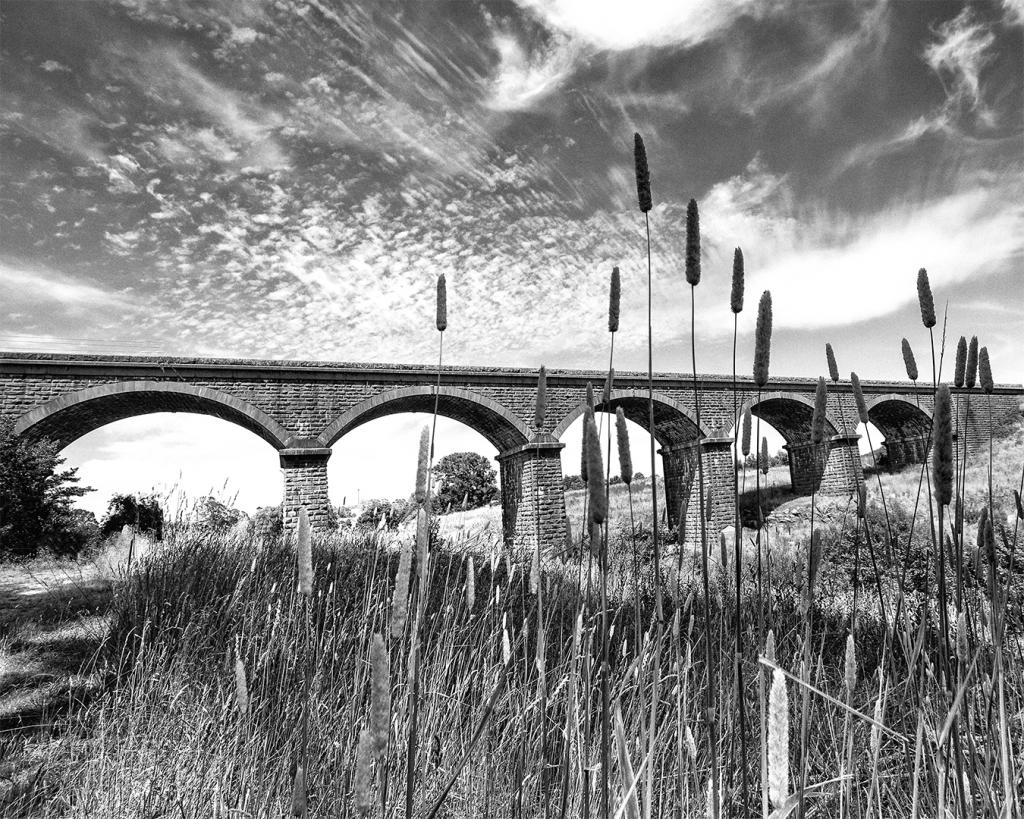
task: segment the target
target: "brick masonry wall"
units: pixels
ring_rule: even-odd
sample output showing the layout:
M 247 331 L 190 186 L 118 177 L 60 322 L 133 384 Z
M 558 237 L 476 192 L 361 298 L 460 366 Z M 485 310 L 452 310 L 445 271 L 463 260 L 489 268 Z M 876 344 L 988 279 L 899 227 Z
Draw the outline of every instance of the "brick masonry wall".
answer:
M 699 545 L 701 538 L 701 506 L 700 483 L 696 457 L 697 448 L 694 442 L 661 449 L 665 476 L 667 517 L 670 529 L 678 528 L 683 498 L 687 498 L 684 531 L 684 545 Z M 701 446 L 704 478 L 705 518 L 709 544 L 714 544 L 723 528 L 735 525 L 735 471 L 731 438 L 706 439 Z
M 560 546 L 565 542 L 566 520 L 560 454 L 563 444 L 547 442 L 539 445 L 529 445 L 499 454 L 504 538 L 506 545 L 515 548 L 534 548 L 539 530 L 541 546 Z
M 283 519 L 285 531 L 293 532 L 297 525 L 299 509 L 305 505 L 309 516 L 311 528 L 315 530 L 325 530 L 329 528 L 330 508 L 328 492 L 327 463 L 331 452 L 318 449 L 305 452 L 298 450 L 284 450 L 281 456 L 281 466 L 284 478 Z

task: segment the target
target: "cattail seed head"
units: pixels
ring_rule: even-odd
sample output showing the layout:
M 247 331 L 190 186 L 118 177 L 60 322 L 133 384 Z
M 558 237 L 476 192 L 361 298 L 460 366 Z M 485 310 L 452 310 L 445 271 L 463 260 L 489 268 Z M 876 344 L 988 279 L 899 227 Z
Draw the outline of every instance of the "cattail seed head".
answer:
M 756 385 L 763 388 L 768 383 L 772 326 L 772 304 L 770 291 L 765 290 L 760 299 L 755 334 L 755 346 L 753 370 L 753 375 Z
M 308 598 L 312 593 L 313 574 L 312 570 L 310 525 L 307 508 L 301 507 L 298 513 L 297 546 L 298 558 L 298 580 L 299 592 Z
M 987 394 L 991 394 L 994 389 L 994 384 L 990 364 L 989 355 L 987 347 L 981 347 L 979 352 L 978 369 L 978 376 L 981 387 Z
M 749 406 L 744 413 L 742 421 L 741 448 L 742 455 L 745 457 L 749 456 L 750 452 L 752 424 L 752 414 Z
M 611 333 L 617 332 L 619 328 L 621 285 L 619 266 L 614 266 L 611 274 L 608 327 Z
M 744 257 L 741 249 L 737 247 L 734 251 L 733 269 L 730 304 L 732 312 L 735 314 L 742 313 L 744 297 Z
M 292 816 L 303 817 L 307 815 L 307 797 L 305 779 L 305 772 L 302 765 L 298 765 L 295 774 L 293 782 L 292 801 Z
M 535 409 L 534 425 L 538 430 L 542 428 L 544 423 L 546 412 L 547 403 L 546 384 L 546 370 L 543 364 L 539 369 Z
M 685 267 L 686 279 L 691 286 L 695 286 L 700 283 L 701 271 L 701 260 L 699 216 L 697 203 L 695 199 L 691 199 L 687 206 Z
M 437 278 L 436 297 L 436 324 L 437 330 L 443 332 L 447 326 L 447 306 L 446 283 L 445 274 L 441 273 Z
M 781 807 L 788 797 L 789 772 L 789 707 L 785 676 L 777 667 L 773 672 L 769 701 L 768 730 L 768 786 L 771 802 L 777 808 Z
M 360 733 L 356 751 L 356 768 L 353 778 L 354 806 L 358 816 L 369 816 L 373 808 L 373 800 L 371 790 L 372 771 L 371 773 L 372 740 L 367 730 L 363 729 Z
M 851 372 L 850 376 L 851 380 L 853 393 L 860 422 L 866 424 L 869 420 L 867 407 L 859 379 L 855 372 Z
M 421 505 L 427 500 L 427 482 L 429 466 L 430 444 L 430 431 L 428 427 L 424 426 L 421 433 L 418 456 L 415 491 L 416 502 Z
M 604 484 L 600 477 L 604 475 L 601 448 L 593 410 L 587 410 L 585 422 L 589 430 L 586 436 L 587 471 L 591 479 L 589 483 L 589 498 L 592 522 L 600 524 L 604 522 L 607 512 L 607 501 Z
M 933 328 L 936 324 L 936 317 L 932 293 L 927 273 L 924 267 L 918 270 L 917 285 L 919 301 L 923 324 L 927 328 Z
M 934 447 L 933 458 L 933 477 L 936 500 L 941 505 L 947 505 L 951 502 L 952 494 L 953 468 L 952 435 L 951 398 L 948 385 L 942 383 L 936 391 L 932 438 Z
M 406 539 L 401 547 L 395 587 L 392 604 L 390 630 L 392 638 L 399 639 L 403 634 L 408 616 L 408 603 L 412 556 L 412 546 Z
M 833 349 L 831 343 L 826 343 L 825 347 L 826 351 L 826 357 L 830 378 L 834 383 L 838 383 L 839 379 L 839 373 Z
M 969 343 L 965 376 L 965 384 L 967 388 L 974 388 L 976 382 L 978 366 L 978 337 L 973 335 Z
M 602 396 L 602 402 L 605 406 L 609 404 L 611 400 L 615 373 L 614 368 L 610 368 L 608 373 L 606 379 Z
M 616 409 L 616 432 L 620 469 L 620 475 L 622 480 L 627 486 L 631 485 L 633 470 L 629 439 L 625 416 L 622 407 Z
M 475 604 L 476 591 L 475 590 L 475 562 L 472 555 L 467 555 L 466 580 L 466 600 L 467 610 L 472 612 Z
M 827 406 L 827 387 L 824 377 L 819 377 L 815 397 L 815 403 L 812 417 L 811 434 L 812 443 L 816 446 L 823 445 L 825 438 L 825 418 Z
M 235 672 L 236 704 L 239 714 L 243 717 L 247 716 L 249 709 L 249 697 L 246 673 L 244 664 L 241 657 L 236 654 L 235 663 Z
M 908 340 L 904 337 L 902 340 L 902 352 L 906 370 L 908 377 L 912 382 L 918 380 L 918 370 L 913 352 Z
M 760 460 L 760 467 L 761 471 L 764 475 L 768 475 L 770 468 L 770 461 L 767 441 L 766 437 L 762 437 Z
M 857 666 L 854 639 L 852 634 L 849 634 L 847 640 L 844 667 L 844 678 L 847 690 L 851 695 L 856 685 L 857 675 Z
M 644 142 L 639 133 L 634 133 L 634 158 L 639 210 L 645 213 L 651 211 L 652 203 L 648 162 Z
M 371 682 L 371 693 L 369 723 L 369 733 L 372 751 L 378 759 L 382 757 L 387 748 L 390 732 L 391 699 L 389 659 L 382 635 L 376 632 L 371 639 L 370 650 Z
M 958 342 L 955 363 L 954 386 L 958 388 L 962 388 L 965 382 L 967 351 L 967 341 L 965 337 L 961 336 Z

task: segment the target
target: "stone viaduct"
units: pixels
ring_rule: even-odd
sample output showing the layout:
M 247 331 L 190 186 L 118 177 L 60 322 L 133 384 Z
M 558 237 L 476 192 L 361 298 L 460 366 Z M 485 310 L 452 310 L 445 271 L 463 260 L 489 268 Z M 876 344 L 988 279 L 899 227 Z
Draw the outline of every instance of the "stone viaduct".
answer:
M 559 439 L 584 410 L 586 383 L 592 382 L 600 402 L 606 374 L 598 371 L 550 371 L 547 380 L 548 410 L 543 428 L 533 427 L 537 370 L 478 367 L 445 367 L 438 378 L 435 367 L 321 362 L 0 353 L 0 418 L 13 422 L 15 433 L 33 439 L 48 438 L 61 447 L 112 421 L 152 412 L 189 412 L 215 416 L 249 429 L 278 451 L 283 472 L 285 521 L 291 526 L 300 506 L 307 506 L 314 526 L 323 528 L 328 518 L 327 465 L 332 445 L 348 432 L 369 421 L 398 412 L 432 412 L 436 388 L 439 412 L 480 432 L 498 451 L 504 532 L 507 542 L 533 542 L 538 525 L 544 542 L 563 538 L 565 513 Z M 655 409 L 654 432 L 664 467 L 669 525 L 674 527 L 687 498 L 687 539 L 698 531 L 695 471 L 698 452 L 703 460 L 714 531 L 733 524 L 733 394 L 730 376 L 699 375 L 700 424 L 698 428 L 692 376 L 661 373 L 654 376 Z M 825 446 L 815 451 L 809 440 L 816 379 L 775 378 L 759 393 L 749 378 L 739 379 L 737 399 L 740 414 L 748 407 L 785 437 L 794 489 L 799 493 L 851 494 L 863 480 L 858 449 L 857 416 L 849 382 L 829 385 Z M 889 460 L 897 465 L 925 459 L 933 403 L 930 383 L 862 381 L 871 421 L 882 433 Z M 977 390 L 955 390 L 959 430 L 973 451 L 988 446 L 989 398 Z M 597 405 L 600 412 L 622 407 L 627 418 L 648 429 L 646 373 L 616 373 L 610 402 Z M 999 385 L 990 398 L 993 427 L 1019 416 L 1024 387 Z M 634 453 L 635 465 L 643 471 L 646 453 Z

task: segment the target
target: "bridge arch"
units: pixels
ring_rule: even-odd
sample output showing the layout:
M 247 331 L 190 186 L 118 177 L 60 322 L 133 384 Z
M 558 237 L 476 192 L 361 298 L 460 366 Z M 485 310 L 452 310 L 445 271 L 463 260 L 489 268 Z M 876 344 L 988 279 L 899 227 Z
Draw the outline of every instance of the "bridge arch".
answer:
M 437 393 L 437 413 L 465 424 L 488 440 L 500 453 L 523 445 L 529 441 L 532 431 L 506 408 L 488 397 L 462 388 L 442 386 L 438 389 L 432 386 L 418 386 L 389 390 L 360 402 L 335 419 L 317 438 L 318 445 L 328 448 L 348 432 L 370 421 L 397 413 L 412 412 L 433 413 Z
M 742 403 L 737 411 L 740 421 L 745 412 L 749 409 L 753 415 L 767 422 L 779 432 L 788 444 L 796 444 L 810 439 L 812 421 L 815 403 L 813 399 L 797 393 L 781 391 L 761 393 L 760 399 L 755 396 Z M 836 435 L 842 433 L 842 423 L 826 412 L 826 435 Z M 852 429 L 847 428 L 846 433 L 853 433 Z
M 110 383 L 65 394 L 49 401 L 22 415 L 15 423 L 14 432 L 32 439 L 50 439 L 62 448 L 88 433 L 112 422 L 136 416 L 160 412 L 185 412 L 213 416 L 236 424 L 254 433 L 278 450 L 286 449 L 294 439 L 293 435 L 270 416 L 245 401 L 212 388 L 195 386 L 183 383 L 139 380 Z
M 665 446 L 711 436 L 711 432 L 702 420 L 699 431 L 695 415 L 683 404 L 663 394 L 654 393 L 654 436 L 660 445 Z M 595 410 L 614 413 L 620 406 L 628 419 L 649 432 L 648 394 L 646 390 L 613 390 L 609 403 L 597 400 Z M 575 420 L 585 412 L 586 402 L 582 401 L 561 420 L 552 432 L 554 438 L 560 440 Z M 601 398 L 595 394 L 595 399 Z
M 894 468 L 923 461 L 927 456 L 928 443 L 932 425 L 932 414 L 926 409 L 903 395 L 891 393 L 872 398 L 867 404 L 869 419 L 882 434 L 889 466 Z

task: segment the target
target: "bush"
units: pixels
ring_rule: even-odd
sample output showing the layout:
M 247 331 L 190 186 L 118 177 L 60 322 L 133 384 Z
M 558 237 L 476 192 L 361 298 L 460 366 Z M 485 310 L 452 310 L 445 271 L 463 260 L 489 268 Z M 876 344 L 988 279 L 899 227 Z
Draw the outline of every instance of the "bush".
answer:
M 108 503 L 108 508 L 101 525 L 100 534 L 104 539 L 121 531 L 126 524 L 140 533 L 149 535 L 157 540 L 162 539 L 164 519 L 163 511 L 158 500 L 154 495 L 138 496 L 127 494 L 114 494 Z
M 498 489 L 495 471 L 486 457 L 473 452 L 458 452 L 442 457 L 432 469 L 437 481 L 437 486 L 434 508 L 439 511 L 451 509 L 473 509 L 488 505 L 498 494 Z
M 399 499 L 393 500 L 375 499 L 366 502 L 355 523 L 356 527 L 364 529 L 376 529 L 380 524 L 381 518 L 384 517 L 384 527 L 393 531 L 415 512 L 414 505 L 411 501 Z
M 65 459 L 59 457 L 57 446 L 47 441 L 30 442 L 14 435 L 11 421 L 0 422 L 0 553 L 15 556 L 31 556 L 43 550 L 63 555 L 75 555 L 96 540 L 95 519 L 90 513 L 72 508 L 72 500 L 94 490 L 78 486 L 77 468 L 60 470 Z

